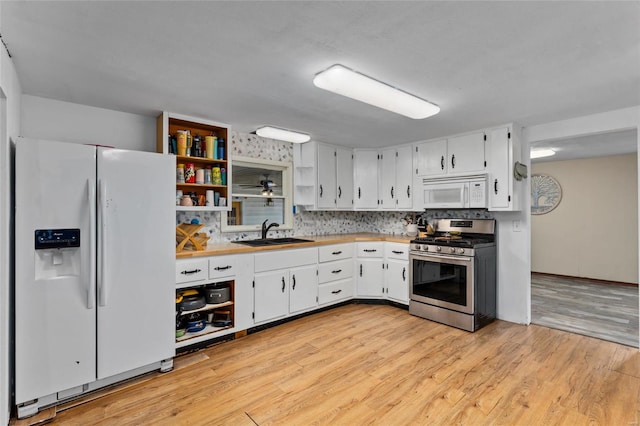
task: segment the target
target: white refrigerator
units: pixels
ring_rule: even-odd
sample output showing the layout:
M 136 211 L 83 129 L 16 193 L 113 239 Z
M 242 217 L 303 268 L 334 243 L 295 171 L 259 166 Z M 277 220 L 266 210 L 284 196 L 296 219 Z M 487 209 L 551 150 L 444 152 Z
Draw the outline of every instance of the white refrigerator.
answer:
M 17 138 L 15 154 L 15 396 L 19 417 L 33 414 L 45 406 L 153 369 L 171 369 L 175 350 L 175 160 L 173 156 L 68 143 Z

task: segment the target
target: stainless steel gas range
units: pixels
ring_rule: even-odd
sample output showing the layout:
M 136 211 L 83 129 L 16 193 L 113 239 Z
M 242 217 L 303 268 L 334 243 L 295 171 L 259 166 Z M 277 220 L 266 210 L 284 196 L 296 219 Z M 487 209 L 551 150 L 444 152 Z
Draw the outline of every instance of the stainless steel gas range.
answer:
M 411 314 L 473 332 L 494 320 L 496 315 L 496 264 L 495 219 L 441 219 L 436 222 L 436 234 L 412 240 L 410 245 L 409 268 L 410 297 L 409 310 Z

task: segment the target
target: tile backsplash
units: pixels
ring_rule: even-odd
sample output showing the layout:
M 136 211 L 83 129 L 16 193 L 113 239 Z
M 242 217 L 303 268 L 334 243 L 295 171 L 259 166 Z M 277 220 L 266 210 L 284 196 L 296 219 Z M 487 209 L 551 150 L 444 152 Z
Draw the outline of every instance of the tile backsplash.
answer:
M 280 237 L 362 232 L 376 232 L 399 235 L 404 234 L 404 217 L 409 216 L 416 218 L 420 214 L 427 220 L 441 218 L 457 217 L 462 218 L 493 218 L 492 214 L 484 210 L 470 209 L 472 210 L 431 210 L 423 213 L 417 212 L 353 211 L 300 211 L 294 215 L 293 230 L 279 230 L 273 227 L 268 234 L 273 237 Z M 232 152 L 234 156 L 238 156 L 288 162 L 293 162 L 293 144 L 264 138 L 255 135 L 232 132 Z M 259 238 L 260 232 L 221 233 L 221 212 L 177 212 L 176 223 L 189 222 L 196 217 L 205 226 L 203 230 L 209 234 L 212 242 L 230 241 Z

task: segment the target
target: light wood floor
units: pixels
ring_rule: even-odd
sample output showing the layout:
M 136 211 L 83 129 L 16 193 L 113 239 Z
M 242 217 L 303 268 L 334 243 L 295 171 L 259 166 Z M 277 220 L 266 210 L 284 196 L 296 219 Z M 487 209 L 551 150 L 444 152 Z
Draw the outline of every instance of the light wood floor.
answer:
M 639 292 L 637 287 L 572 278 L 533 273 L 531 277 L 531 321 L 535 324 L 603 339 L 635 347 L 639 347 Z
M 375 424 L 384 425 L 545 425 L 566 424 L 637 425 L 640 417 L 640 353 L 631 347 L 538 326 L 525 326 L 497 321 L 473 334 L 415 317 L 398 308 L 378 305 L 347 305 L 275 327 L 177 359 L 175 370 L 125 387 L 114 393 L 57 414 L 54 424 L 90 425 L 295 425 L 318 424 L 345 425 Z

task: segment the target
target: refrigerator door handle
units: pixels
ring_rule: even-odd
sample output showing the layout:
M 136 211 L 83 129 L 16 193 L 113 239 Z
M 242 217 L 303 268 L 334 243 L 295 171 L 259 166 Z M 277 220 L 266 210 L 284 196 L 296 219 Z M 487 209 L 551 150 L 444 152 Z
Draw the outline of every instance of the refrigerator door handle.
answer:
M 98 302 L 99 306 L 106 306 L 107 300 L 107 257 L 106 253 L 107 245 L 106 235 L 107 221 L 106 213 L 107 193 L 106 183 L 101 179 L 99 181 L 98 192 L 100 211 L 100 222 L 99 226 L 100 242 L 100 279 L 98 285 Z
M 95 300 L 96 276 L 96 195 L 96 185 L 93 179 L 87 179 L 88 191 L 88 198 L 90 218 L 90 237 L 88 240 L 90 241 L 89 258 L 89 275 L 87 293 L 87 309 L 93 309 Z

